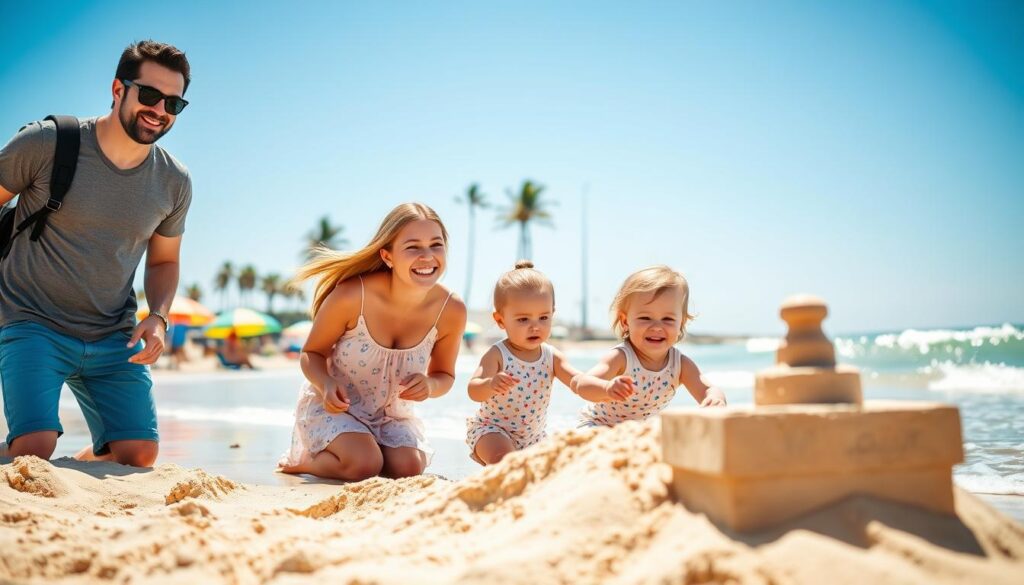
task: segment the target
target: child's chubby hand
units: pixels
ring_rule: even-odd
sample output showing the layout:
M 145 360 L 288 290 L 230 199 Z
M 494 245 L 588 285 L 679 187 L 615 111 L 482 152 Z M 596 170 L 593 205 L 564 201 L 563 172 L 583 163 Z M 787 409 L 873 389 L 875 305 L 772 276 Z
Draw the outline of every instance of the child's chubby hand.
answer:
M 349 409 L 350 401 L 346 391 L 339 382 L 332 378 L 328 378 L 323 384 L 323 404 L 325 411 L 331 414 L 337 414 L 345 412 Z
M 717 406 L 726 406 L 726 399 L 724 393 L 716 388 L 709 388 L 704 399 L 700 403 L 700 407 Z
M 399 398 L 412 401 L 423 401 L 430 397 L 429 379 L 425 374 L 419 373 L 414 373 L 405 378 L 399 385 Z
M 499 372 L 490 379 L 490 388 L 497 394 L 504 394 L 516 386 L 520 381 L 520 379 L 505 372 Z
M 624 375 L 620 375 L 606 382 L 605 390 L 608 397 L 611 401 L 625 401 L 635 393 L 635 384 L 631 377 Z

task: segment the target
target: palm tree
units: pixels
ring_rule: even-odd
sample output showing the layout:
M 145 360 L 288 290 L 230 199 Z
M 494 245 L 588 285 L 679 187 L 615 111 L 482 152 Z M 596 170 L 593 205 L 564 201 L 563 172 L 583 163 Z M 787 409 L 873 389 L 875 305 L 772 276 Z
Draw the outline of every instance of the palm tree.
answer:
M 460 197 L 456 197 L 456 201 L 460 203 L 464 201 L 467 205 L 469 210 L 469 228 L 467 268 L 465 290 L 463 300 L 468 306 L 472 282 L 475 246 L 475 211 L 477 207 L 484 209 L 489 207 L 485 194 L 480 191 L 477 182 L 468 187 L 464 200 Z
M 201 300 L 203 294 L 199 284 L 198 283 L 194 283 L 186 288 L 186 296 L 190 299 L 197 302 Z
M 500 211 L 499 221 L 503 222 L 503 227 L 507 227 L 515 223 L 519 223 L 520 233 L 517 254 L 517 259 L 532 259 L 532 243 L 529 228 L 530 221 L 535 221 L 542 224 L 551 225 L 551 214 L 544 208 L 550 204 L 540 198 L 544 187 L 529 180 L 525 180 L 517 193 L 506 191 L 511 202 L 510 206 Z
M 234 281 L 235 275 L 234 265 L 229 261 L 225 261 L 215 276 L 214 287 L 221 295 L 221 310 L 227 309 L 227 299 L 231 283 Z
M 283 293 L 283 288 L 280 275 L 276 273 L 272 273 L 264 276 L 261 280 L 261 290 L 267 295 L 267 313 L 273 313 L 273 303 L 275 296 Z
M 240 295 L 240 301 L 244 304 L 248 304 L 250 292 L 255 289 L 258 278 L 255 267 L 251 265 L 247 265 L 239 271 L 237 278 Z
M 285 302 L 286 307 L 292 307 L 292 300 L 295 296 L 296 292 L 294 287 L 292 287 L 289 283 L 285 282 L 281 286 L 278 292 Z
M 307 260 L 311 259 L 316 248 L 321 247 L 325 247 L 333 249 L 337 249 L 348 244 L 348 240 L 340 236 L 344 229 L 341 225 L 331 225 L 329 217 L 325 215 L 319 221 L 317 227 L 306 235 L 307 244 L 304 254 Z

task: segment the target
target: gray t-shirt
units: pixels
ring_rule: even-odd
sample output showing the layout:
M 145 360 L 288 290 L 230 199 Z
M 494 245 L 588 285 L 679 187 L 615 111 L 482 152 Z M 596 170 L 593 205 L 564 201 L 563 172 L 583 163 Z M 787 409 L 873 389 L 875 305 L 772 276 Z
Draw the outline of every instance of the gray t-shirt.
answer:
M 153 234 L 169 237 L 182 235 L 192 193 L 190 176 L 185 166 L 155 144 L 145 162 L 129 170 L 118 169 L 100 150 L 96 135 L 96 118 L 81 120 L 81 147 L 75 176 L 59 211 L 50 214 L 40 240 L 32 242 L 25 232 L 15 240 L 8 256 L 0 264 L 0 325 L 23 320 L 32 321 L 86 341 L 95 341 L 117 331 L 134 327 L 137 305 L 133 287 L 135 272 Z M 20 194 L 15 221 L 19 222 L 44 205 L 48 199 L 56 135 L 55 125 L 48 121 L 27 124 L 0 152 L 0 184 L 8 191 Z

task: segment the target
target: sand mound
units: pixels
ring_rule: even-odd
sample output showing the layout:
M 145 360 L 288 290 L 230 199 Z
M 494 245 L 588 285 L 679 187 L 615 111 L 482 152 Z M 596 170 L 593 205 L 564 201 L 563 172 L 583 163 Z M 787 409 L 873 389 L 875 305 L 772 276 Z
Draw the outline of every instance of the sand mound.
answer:
M 12 463 L 0 466 L 0 472 L 6 480 L 10 488 L 20 492 L 48 498 L 53 498 L 70 493 L 68 487 L 55 472 L 56 471 L 50 463 L 46 461 L 33 456 L 18 456 Z
M 15 508 L 32 498 L 37 510 L 20 518 L 0 516 L 0 577 L 34 582 L 77 581 L 236 583 L 422 583 L 426 582 L 505 583 L 874 583 L 1012 583 L 1024 570 L 1024 530 L 963 492 L 958 493 L 958 517 L 944 517 L 919 509 L 866 498 L 853 498 L 757 536 L 730 534 L 669 498 L 670 469 L 661 463 L 657 421 L 559 435 L 458 483 L 427 476 L 394 481 L 377 478 L 349 485 L 243 486 L 200 471 L 160 465 L 154 472 L 73 484 L 84 494 L 104 490 L 139 503 L 130 516 L 98 516 L 88 509 L 71 512 L 56 503 L 81 496 L 55 490 L 49 499 L 0 486 L 0 505 Z M 70 470 L 57 468 L 51 474 L 70 483 Z
M 189 477 L 175 484 L 165 496 L 165 504 L 172 504 L 187 498 L 201 498 L 218 500 L 239 487 L 234 482 L 221 476 L 212 476 L 200 469 L 186 471 Z

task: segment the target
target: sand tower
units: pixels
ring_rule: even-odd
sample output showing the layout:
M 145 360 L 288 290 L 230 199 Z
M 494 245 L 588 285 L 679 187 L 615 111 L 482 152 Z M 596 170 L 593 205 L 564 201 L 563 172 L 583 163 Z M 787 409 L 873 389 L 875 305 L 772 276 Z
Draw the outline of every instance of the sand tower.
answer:
M 959 413 L 955 406 L 915 401 L 862 401 L 860 374 L 855 368 L 836 364 L 834 347 L 820 328 L 828 310 L 823 300 L 806 294 L 788 298 L 781 307 L 781 316 L 789 328 L 777 351 L 776 365 L 756 375 L 754 405 L 694 410 L 668 410 L 661 415 L 664 461 L 673 467 L 673 488 L 676 495 L 689 509 L 705 513 L 714 521 L 740 531 L 760 530 L 856 493 L 889 499 L 949 514 L 954 514 L 952 466 L 963 460 Z

